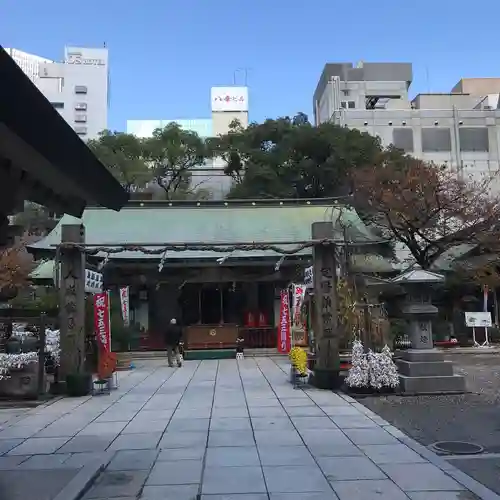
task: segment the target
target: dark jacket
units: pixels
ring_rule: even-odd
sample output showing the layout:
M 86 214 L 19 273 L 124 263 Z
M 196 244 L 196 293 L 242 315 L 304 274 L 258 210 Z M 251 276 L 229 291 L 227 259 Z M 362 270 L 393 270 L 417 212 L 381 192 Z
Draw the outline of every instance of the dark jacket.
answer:
M 165 334 L 165 344 L 169 346 L 175 346 L 179 345 L 179 343 L 182 337 L 182 327 L 177 324 L 169 324 L 166 329 Z

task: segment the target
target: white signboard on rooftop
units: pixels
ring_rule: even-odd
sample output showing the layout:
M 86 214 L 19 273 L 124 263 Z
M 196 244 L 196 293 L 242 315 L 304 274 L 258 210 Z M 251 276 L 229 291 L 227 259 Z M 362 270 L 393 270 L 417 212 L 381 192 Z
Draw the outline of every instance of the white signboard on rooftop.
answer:
M 243 112 L 248 111 L 248 87 L 211 87 L 211 110 L 217 112 Z

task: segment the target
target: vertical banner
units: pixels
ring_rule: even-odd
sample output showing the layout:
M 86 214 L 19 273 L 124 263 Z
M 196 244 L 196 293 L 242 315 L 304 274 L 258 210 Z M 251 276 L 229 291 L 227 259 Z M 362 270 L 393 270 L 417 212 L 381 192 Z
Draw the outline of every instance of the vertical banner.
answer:
M 305 294 L 306 286 L 302 284 L 293 284 L 293 320 L 292 322 L 294 326 L 302 326 L 301 315 L 301 311 L 304 300 Z
M 290 312 L 289 295 L 288 290 L 282 290 L 281 293 L 280 316 L 280 320 L 278 330 L 278 352 L 283 353 L 288 353 L 291 348 L 290 316 Z
M 129 326 L 130 322 L 130 315 L 129 294 L 129 286 L 123 287 L 119 289 L 120 296 L 121 312 L 123 321 L 125 326 Z
M 111 349 L 110 313 L 109 308 L 109 294 L 105 292 L 94 294 L 94 327 L 99 347 L 105 353 L 109 353 Z
M 488 303 L 489 289 L 488 285 L 484 285 L 483 288 L 483 312 L 488 312 Z

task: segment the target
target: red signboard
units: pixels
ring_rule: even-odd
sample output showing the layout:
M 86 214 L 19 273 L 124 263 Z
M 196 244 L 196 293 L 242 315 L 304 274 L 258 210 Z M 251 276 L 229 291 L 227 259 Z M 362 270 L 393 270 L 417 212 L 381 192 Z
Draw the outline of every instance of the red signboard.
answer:
M 281 353 L 286 353 L 290 352 L 291 347 L 290 322 L 290 307 L 288 290 L 282 290 L 281 293 L 280 320 L 278 328 L 278 351 Z
M 102 293 L 98 293 L 94 295 L 94 326 L 98 344 L 100 348 L 105 352 L 111 352 L 111 338 L 110 321 L 109 300 L 109 296 L 107 292 Z

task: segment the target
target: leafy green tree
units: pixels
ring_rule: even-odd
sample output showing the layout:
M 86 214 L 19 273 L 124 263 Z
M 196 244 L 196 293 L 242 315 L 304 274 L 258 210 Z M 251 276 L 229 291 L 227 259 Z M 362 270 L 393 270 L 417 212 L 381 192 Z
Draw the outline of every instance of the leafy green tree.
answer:
M 47 234 L 56 226 L 57 222 L 55 218 L 51 216 L 50 212 L 47 208 L 37 204 L 29 202 L 25 202 L 23 211 L 17 213 L 14 217 L 14 224 L 21 227 L 23 231 L 23 233 L 29 236 L 41 237 Z
M 316 127 L 311 125 L 302 112 L 292 118 L 286 117 L 275 120 L 267 120 L 261 124 L 253 123 L 245 129 L 238 123 L 233 123 L 228 133 L 212 140 L 210 144 L 213 154 L 223 158 L 226 164 L 225 173 L 234 179 L 234 186 L 228 196 L 234 198 L 317 198 L 343 195 L 349 193 L 351 189 L 348 173 L 353 169 L 377 162 L 382 150 L 379 140 L 365 133 L 328 123 Z
M 191 182 L 194 170 L 204 164 L 209 158 L 209 152 L 204 141 L 195 132 L 184 130 L 176 123 L 172 123 L 163 128 L 156 129 L 151 138 L 143 140 L 143 150 L 157 185 L 163 190 L 165 199 L 169 200 L 178 199 L 185 199 L 194 196 L 199 186 L 193 186 Z
M 124 187 L 128 192 L 138 189 L 144 188 L 153 178 L 153 173 L 147 162 L 148 153 L 144 149 L 143 141 L 134 135 L 120 132 L 105 130 L 100 134 L 98 139 L 92 139 L 88 141 L 87 145 L 115 177 Z

